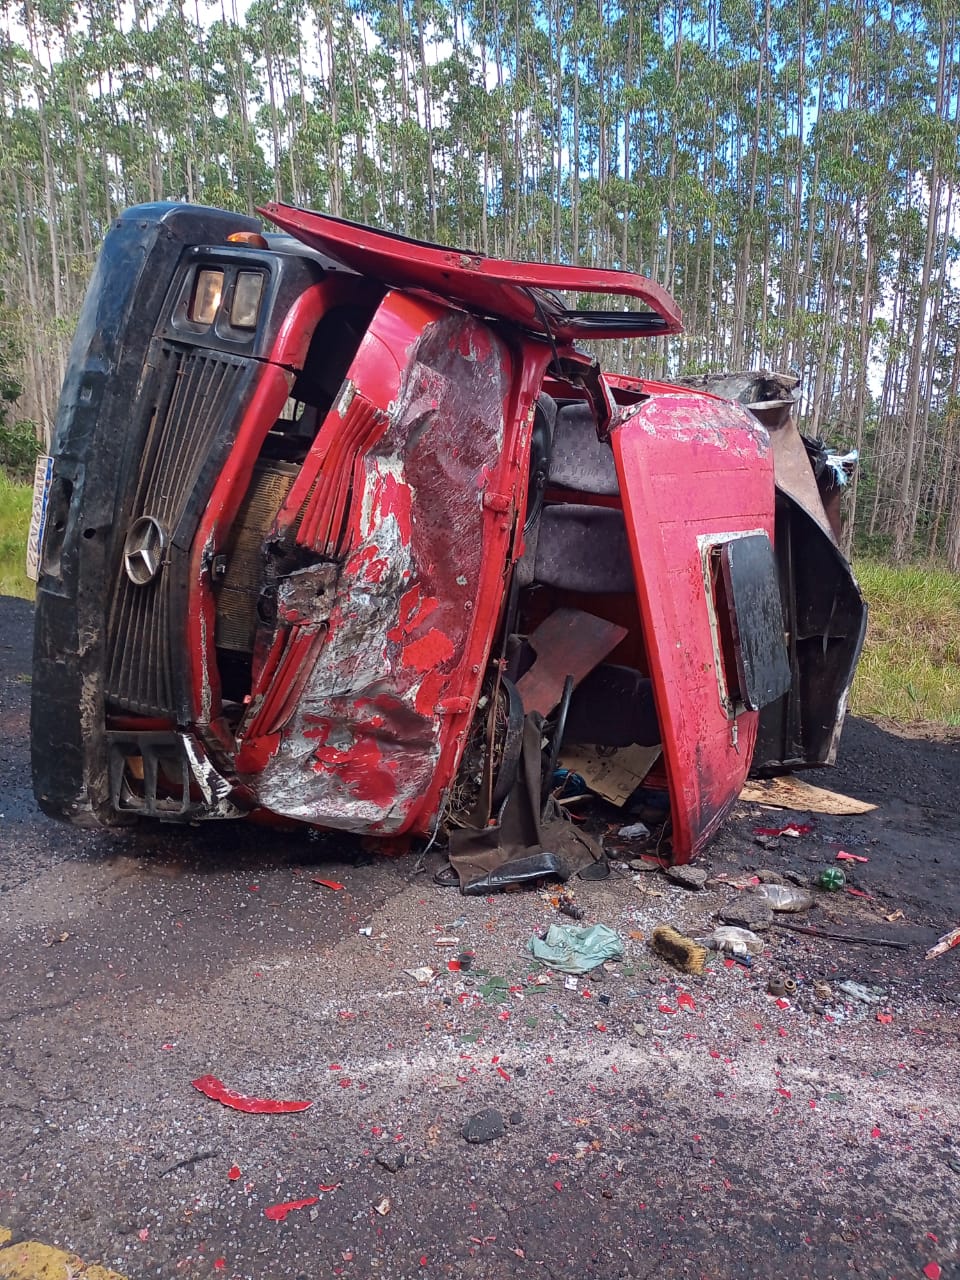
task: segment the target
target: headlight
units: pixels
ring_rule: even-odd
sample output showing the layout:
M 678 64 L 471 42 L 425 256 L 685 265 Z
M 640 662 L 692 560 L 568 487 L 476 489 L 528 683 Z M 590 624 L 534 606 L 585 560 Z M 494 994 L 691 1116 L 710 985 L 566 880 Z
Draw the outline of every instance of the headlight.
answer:
M 237 276 L 230 313 L 230 322 L 233 327 L 247 329 L 255 329 L 263 289 L 264 277 L 262 273 L 240 271 Z
M 213 323 L 220 305 L 223 290 L 224 272 L 219 270 L 204 269 L 199 272 L 190 309 L 190 320 L 200 324 L 209 325 Z

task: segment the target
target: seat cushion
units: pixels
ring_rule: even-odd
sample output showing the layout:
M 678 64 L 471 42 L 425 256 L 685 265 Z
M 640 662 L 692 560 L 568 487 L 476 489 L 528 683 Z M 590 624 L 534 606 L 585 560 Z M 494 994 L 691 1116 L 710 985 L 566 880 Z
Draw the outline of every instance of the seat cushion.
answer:
M 546 505 L 541 514 L 534 570 L 535 581 L 564 590 L 599 593 L 632 593 L 635 588 L 633 571 L 623 514 L 615 509 L 577 504 Z

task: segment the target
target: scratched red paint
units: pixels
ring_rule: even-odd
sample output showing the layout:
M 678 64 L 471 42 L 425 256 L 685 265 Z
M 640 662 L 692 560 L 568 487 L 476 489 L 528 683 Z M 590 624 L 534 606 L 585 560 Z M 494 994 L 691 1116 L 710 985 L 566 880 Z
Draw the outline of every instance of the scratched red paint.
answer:
M 403 650 L 403 664 L 421 672 L 429 671 L 449 660 L 454 654 L 454 646 L 448 635 L 436 628 L 432 628 L 425 635 L 405 646 Z
M 424 597 L 420 584 L 415 584 L 401 596 L 398 612 L 398 623 L 387 633 L 388 639 L 396 643 L 401 643 L 406 635 L 410 634 L 418 627 L 434 612 L 438 605 L 438 600 L 434 597 Z
M 343 751 L 334 747 L 320 746 L 314 752 L 315 768 L 328 770 L 337 775 L 355 798 L 381 806 L 389 805 L 396 793 L 396 783 L 391 774 L 382 767 L 382 757 L 377 743 L 368 737 L 357 741 L 350 750 Z
M 380 477 L 378 488 L 375 495 L 374 504 L 379 510 L 382 517 L 392 516 L 396 519 L 402 541 L 405 545 L 410 543 L 412 523 L 412 493 L 409 485 L 401 483 L 393 473 L 386 473 Z
M 416 696 L 415 705 L 417 712 L 425 717 L 433 716 L 440 697 L 448 682 L 448 678 L 442 673 L 436 670 L 427 672 L 424 676 Z

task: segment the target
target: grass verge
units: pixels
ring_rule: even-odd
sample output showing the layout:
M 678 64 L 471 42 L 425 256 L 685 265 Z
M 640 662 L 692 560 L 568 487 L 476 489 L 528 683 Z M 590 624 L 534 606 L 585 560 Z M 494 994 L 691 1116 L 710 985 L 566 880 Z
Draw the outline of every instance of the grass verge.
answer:
M 10 595 L 33 599 L 35 594 L 33 582 L 27 578 L 25 569 L 26 542 L 32 506 L 32 485 L 13 481 L 0 468 L 0 595 Z
M 918 721 L 960 726 L 960 575 L 936 568 L 916 566 L 896 567 L 875 560 L 857 562 L 855 569 L 870 611 L 867 640 L 852 690 L 851 707 L 856 714 L 871 717 L 886 717 L 903 722 Z
M 855 570 L 871 609 L 867 640 L 852 691 L 851 708 L 857 715 L 960 726 L 960 575 L 920 566 L 896 567 L 874 560 L 858 561 Z M 34 584 L 26 577 L 24 563 L 32 494 L 31 485 L 13 482 L 0 469 L 0 593 L 34 599 Z

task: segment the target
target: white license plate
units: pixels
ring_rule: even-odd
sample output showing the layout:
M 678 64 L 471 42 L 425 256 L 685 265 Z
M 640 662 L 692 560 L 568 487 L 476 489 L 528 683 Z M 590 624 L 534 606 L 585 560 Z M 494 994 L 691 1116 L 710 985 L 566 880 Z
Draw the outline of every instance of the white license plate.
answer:
M 53 468 L 53 458 L 42 454 L 36 461 L 31 517 L 27 541 L 26 560 L 26 575 L 33 581 L 38 581 L 43 536 Z

